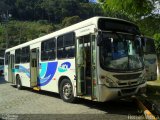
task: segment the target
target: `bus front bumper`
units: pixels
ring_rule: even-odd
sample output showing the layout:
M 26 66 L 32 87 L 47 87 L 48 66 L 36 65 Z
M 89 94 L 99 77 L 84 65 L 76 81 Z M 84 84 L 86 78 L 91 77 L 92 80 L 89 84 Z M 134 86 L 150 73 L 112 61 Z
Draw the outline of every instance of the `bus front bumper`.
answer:
M 101 102 L 103 102 L 115 99 L 119 99 L 125 97 L 130 97 L 137 94 L 142 94 L 146 92 L 146 83 L 136 86 L 132 87 L 120 88 L 108 88 L 107 86 L 103 85 L 98 85 L 99 89 L 99 97 L 98 101 Z

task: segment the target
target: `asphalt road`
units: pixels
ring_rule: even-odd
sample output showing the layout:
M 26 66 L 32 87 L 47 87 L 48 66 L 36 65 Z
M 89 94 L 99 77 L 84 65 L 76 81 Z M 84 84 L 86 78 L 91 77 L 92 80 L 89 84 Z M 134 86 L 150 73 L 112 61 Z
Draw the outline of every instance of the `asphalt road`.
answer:
M 25 88 L 22 90 L 18 90 L 13 86 L 9 83 L 5 82 L 3 78 L 1 76 L 0 81 L 0 117 L 4 119 L 9 118 L 27 118 L 26 116 L 36 119 L 51 119 L 54 117 L 57 119 L 73 119 L 93 119 L 91 120 L 96 119 L 119 120 L 127 120 L 129 116 L 133 116 L 138 114 L 138 109 L 135 103 L 131 101 L 123 100 L 119 100 L 102 103 L 90 101 L 82 99 L 77 99 L 79 100 L 75 103 L 69 103 L 63 102 L 60 98 L 59 94 L 43 91 L 33 91 L 33 90 L 29 88 Z

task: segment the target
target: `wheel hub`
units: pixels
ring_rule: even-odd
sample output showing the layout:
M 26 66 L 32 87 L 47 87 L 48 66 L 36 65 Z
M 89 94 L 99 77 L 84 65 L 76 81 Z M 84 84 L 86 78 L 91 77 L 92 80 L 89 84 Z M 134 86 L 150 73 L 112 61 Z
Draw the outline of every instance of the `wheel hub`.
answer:
M 66 83 L 63 87 L 63 94 L 65 99 L 69 99 L 72 93 L 71 85 L 68 83 Z

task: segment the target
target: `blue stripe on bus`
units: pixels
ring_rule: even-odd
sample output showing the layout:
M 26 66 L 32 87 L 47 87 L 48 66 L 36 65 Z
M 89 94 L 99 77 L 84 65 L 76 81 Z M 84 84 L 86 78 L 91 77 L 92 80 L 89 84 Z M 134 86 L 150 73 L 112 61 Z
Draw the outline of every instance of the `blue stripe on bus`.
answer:
M 40 63 L 40 67 L 41 71 L 39 75 L 40 78 L 43 78 L 44 77 L 47 70 L 47 65 L 49 64 L 45 63 Z
M 39 75 L 38 82 L 38 86 L 44 86 L 50 82 L 54 76 L 57 69 L 58 62 L 47 62 L 49 63 L 45 62 L 47 63 L 43 63 L 39 64 L 41 65 L 41 71 Z M 22 72 L 25 73 L 30 79 L 30 71 L 26 68 L 20 65 L 18 65 L 18 67 L 14 69 L 12 69 L 12 72 Z
M 14 73 L 19 71 L 19 70 L 15 68 L 16 69 L 12 69 L 13 74 Z
M 55 74 L 57 68 L 58 62 L 49 62 L 47 66 L 47 70 L 45 76 L 44 77 L 40 77 L 40 79 L 38 79 L 38 86 L 43 86 L 49 83 L 52 79 Z M 42 62 L 42 64 L 43 64 L 43 63 Z
M 30 78 L 30 71 L 26 68 L 20 65 L 19 66 L 19 72 L 23 72 L 24 73 Z

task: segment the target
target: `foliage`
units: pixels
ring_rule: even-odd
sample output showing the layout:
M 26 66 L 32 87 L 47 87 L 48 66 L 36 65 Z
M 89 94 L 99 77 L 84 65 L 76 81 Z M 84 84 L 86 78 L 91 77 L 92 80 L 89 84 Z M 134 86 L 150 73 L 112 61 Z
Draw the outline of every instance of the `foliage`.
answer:
M 99 6 L 99 4 L 96 4 L 91 1 L 93 0 L 4 0 L 0 1 L 0 11 L 3 11 L 0 14 L 5 13 L 6 15 L 8 14 L 12 14 L 12 18 L 16 19 L 17 20 L 32 20 L 30 21 L 37 20 L 47 20 L 51 22 L 58 23 L 62 22 L 62 20 L 66 17 L 76 16 L 76 15 L 83 19 L 83 18 L 87 19 L 86 18 L 100 14 L 102 10 Z M 83 17 L 84 16 L 86 17 Z
M 160 33 L 160 24 L 159 23 L 160 19 L 159 15 L 151 15 L 153 16 L 149 16 L 145 18 L 138 20 L 136 22 L 139 26 L 142 32 L 142 34 L 152 37 L 153 37 L 154 34 L 159 33 Z
M 73 17 L 68 17 L 64 18 L 64 20 L 62 22 L 62 27 L 66 27 L 81 21 L 80 17 L 78 16 L 71 16 Z
M 99 0 L 100 3 L 101 1 L 104 10 L 106 10 L 110 9 L 112 11 L 120 12 L 128 16 L 133 19 L 141 18 L 141 16 L 146 16 L 150 14 L 151 14 L 152 10 L 154 9 L 154 5 L 152 1 L 148 0 Z
M 8 40 L 8 44 L 9 46 L 7 47 L 11 47 L 17 45 L 21 43 L 28 42 L 26 41 L 32 40 L 45 34 L 52 32 L 54 30 L 55 30 L 54 26 L 48 23 L 47 25 L 47 23 L 43 24 L 42 21 L 35 22 L 31 22 L 27 21 L 28 22 L 15 21 L 11 21 L 6 25 L 1 25 L 0 28 L 0 43 L 2 43 L 6 42 L 6 38 Z M 0 44 L 1 45 L 0 47 L 4 47 L 5 46 L 1 46 L 4 44 Z
M 160 33 L 156 33 L 158 34 L 154 34 L 154 36 L 156 48 L 157 53 L 160 54 Z

